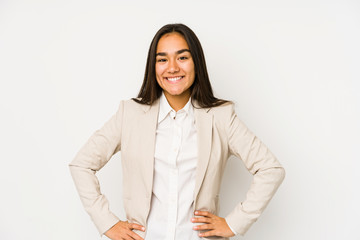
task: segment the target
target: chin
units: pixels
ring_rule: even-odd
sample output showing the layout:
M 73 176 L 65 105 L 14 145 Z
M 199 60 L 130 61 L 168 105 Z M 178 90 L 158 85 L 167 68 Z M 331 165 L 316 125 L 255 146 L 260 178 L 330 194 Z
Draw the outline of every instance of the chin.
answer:
M 184 93 L 180 92 L 168 92 L 168 94 L 170 94 L 172 96 L 180 96 Z
M 171 91 L 172 90 L 169 91 L 165 90 L 169 95 L 174 96 L 179 96 L 187 94 L 186 93 L 186 91 L 185 91 L 179 90 L 181 91 L 177 90 Z

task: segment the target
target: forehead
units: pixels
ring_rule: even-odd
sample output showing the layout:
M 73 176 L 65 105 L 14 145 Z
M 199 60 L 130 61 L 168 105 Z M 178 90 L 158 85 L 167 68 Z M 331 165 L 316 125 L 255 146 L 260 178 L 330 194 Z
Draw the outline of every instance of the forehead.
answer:
M 189 49 L 189 47 L 184 37 L 180 33 L 174 32 L 172 33 L 168 33 L 162 36 L 159 40 L 157 47 L 157 53 L 160 52 L 167 52 L 172 53 L 170 52 L 175 52 L 182 49 Z

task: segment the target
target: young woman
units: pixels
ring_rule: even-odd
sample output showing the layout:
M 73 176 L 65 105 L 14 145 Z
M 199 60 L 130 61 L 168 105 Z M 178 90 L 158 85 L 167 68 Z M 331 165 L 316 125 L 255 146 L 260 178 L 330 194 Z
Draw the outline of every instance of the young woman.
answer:
M 202 48 L 198 39 L 191 29 L 182 24 L 170 24 L 164 26 L 157 32 L 150 45 L 143 84 L 137 98 L 121 102 L 115 115 L 100 129 L 93 134 L 70 164 L 71 173 L 83 204 L 100 232 L 113 240 L 128 239 L 140 239 L 153 240 L 166 239 L 179 240 L 190 239 L 227 239 L 237 234 L 243 235 L 257 219 L 275 193 L 284 178 L 284 170 L 272 153 L 266 147 L 237 117 L 232 103 L 214 97 L 208 75 Z M 220 185 L 227 160 L 231 154 L 241 159 L 254 177 L 245 200 L 237 205 L 229 215 L 223 218 L 218 215 Z M 103 167 L 115 153 L 121 151 L 123 173 L 123 197 L 127 220 L 121 220 L 109 211 L 107 198 L 101 194 L 95 173 Z

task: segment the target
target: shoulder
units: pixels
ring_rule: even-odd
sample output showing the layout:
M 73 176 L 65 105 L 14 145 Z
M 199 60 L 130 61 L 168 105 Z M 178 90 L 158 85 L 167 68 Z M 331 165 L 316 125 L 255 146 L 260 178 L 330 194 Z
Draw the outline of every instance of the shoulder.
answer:
M 141 108 L 142 105 L 144 105 L 137 102 L 133 99 L 128 99 L 126 100 L 122 100 L 121 103 L 122 103 L 124 107 L 131 108 Z
M 222 119 L 226 119 L 234 113 L 234 103 L 230 101 L 219 106 L 213 107 L 209 109 L 208 113 L 213 115 L 215 118 L 220 120 Z
M 204 108 L 203 111 L 205 111 L 208 116 L 212 118 L 213 124 L 216 128 L 222 129 L 222 131 L 226 131 L 226 129 L 230 124 L 235 114 L 234 111 L 234 103 L 229 101 L 219 106 L 208 108 Z
M 121 100 L 119 105 L 119 109 L 120 111 L 120 108 L 124 115 L 125 115 L 133 113 L 142 112 L 145 105 L 141 104 L 137 102 L 132 99 L 127 99 L 125 100 Z
M 136 101 L 134 100 L 139 100 L 139 98 L 131 98 L 133 99 L 123 100 L 121 101 L 120 106 L 122 106 L 122 110 L 124 115 L 133 115 L 142 114 L 148 112 L 151 108 L 155 107 L 155 110 L 158 105 L 159 101 L 157 100 L 151 105 L 143 104 Z

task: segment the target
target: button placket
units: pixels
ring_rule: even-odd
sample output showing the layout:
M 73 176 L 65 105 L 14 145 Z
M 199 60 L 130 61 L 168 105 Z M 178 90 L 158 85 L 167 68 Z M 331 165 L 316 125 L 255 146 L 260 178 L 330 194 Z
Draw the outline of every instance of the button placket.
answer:
M 171 112 L 170 116 L 173 123 L 172 127 L 173 135 L 171 147 L 172 151 L 170 151 L 169 158 L 169 162 L 172 167 L 169 173 L 169 185 L 172 186 L 169 190 L 168 203 L 169 203 L 168 214 L 168 221 L 169 227 L 167 230 L 167 239 L 174 239 L 175 235 L 177 219 L 178 199 L 178 174 L 177 163 L 176 163 L 181 143 L 182 135 L 182 130 L 181 126 L 177 123 L 176 113 Z

